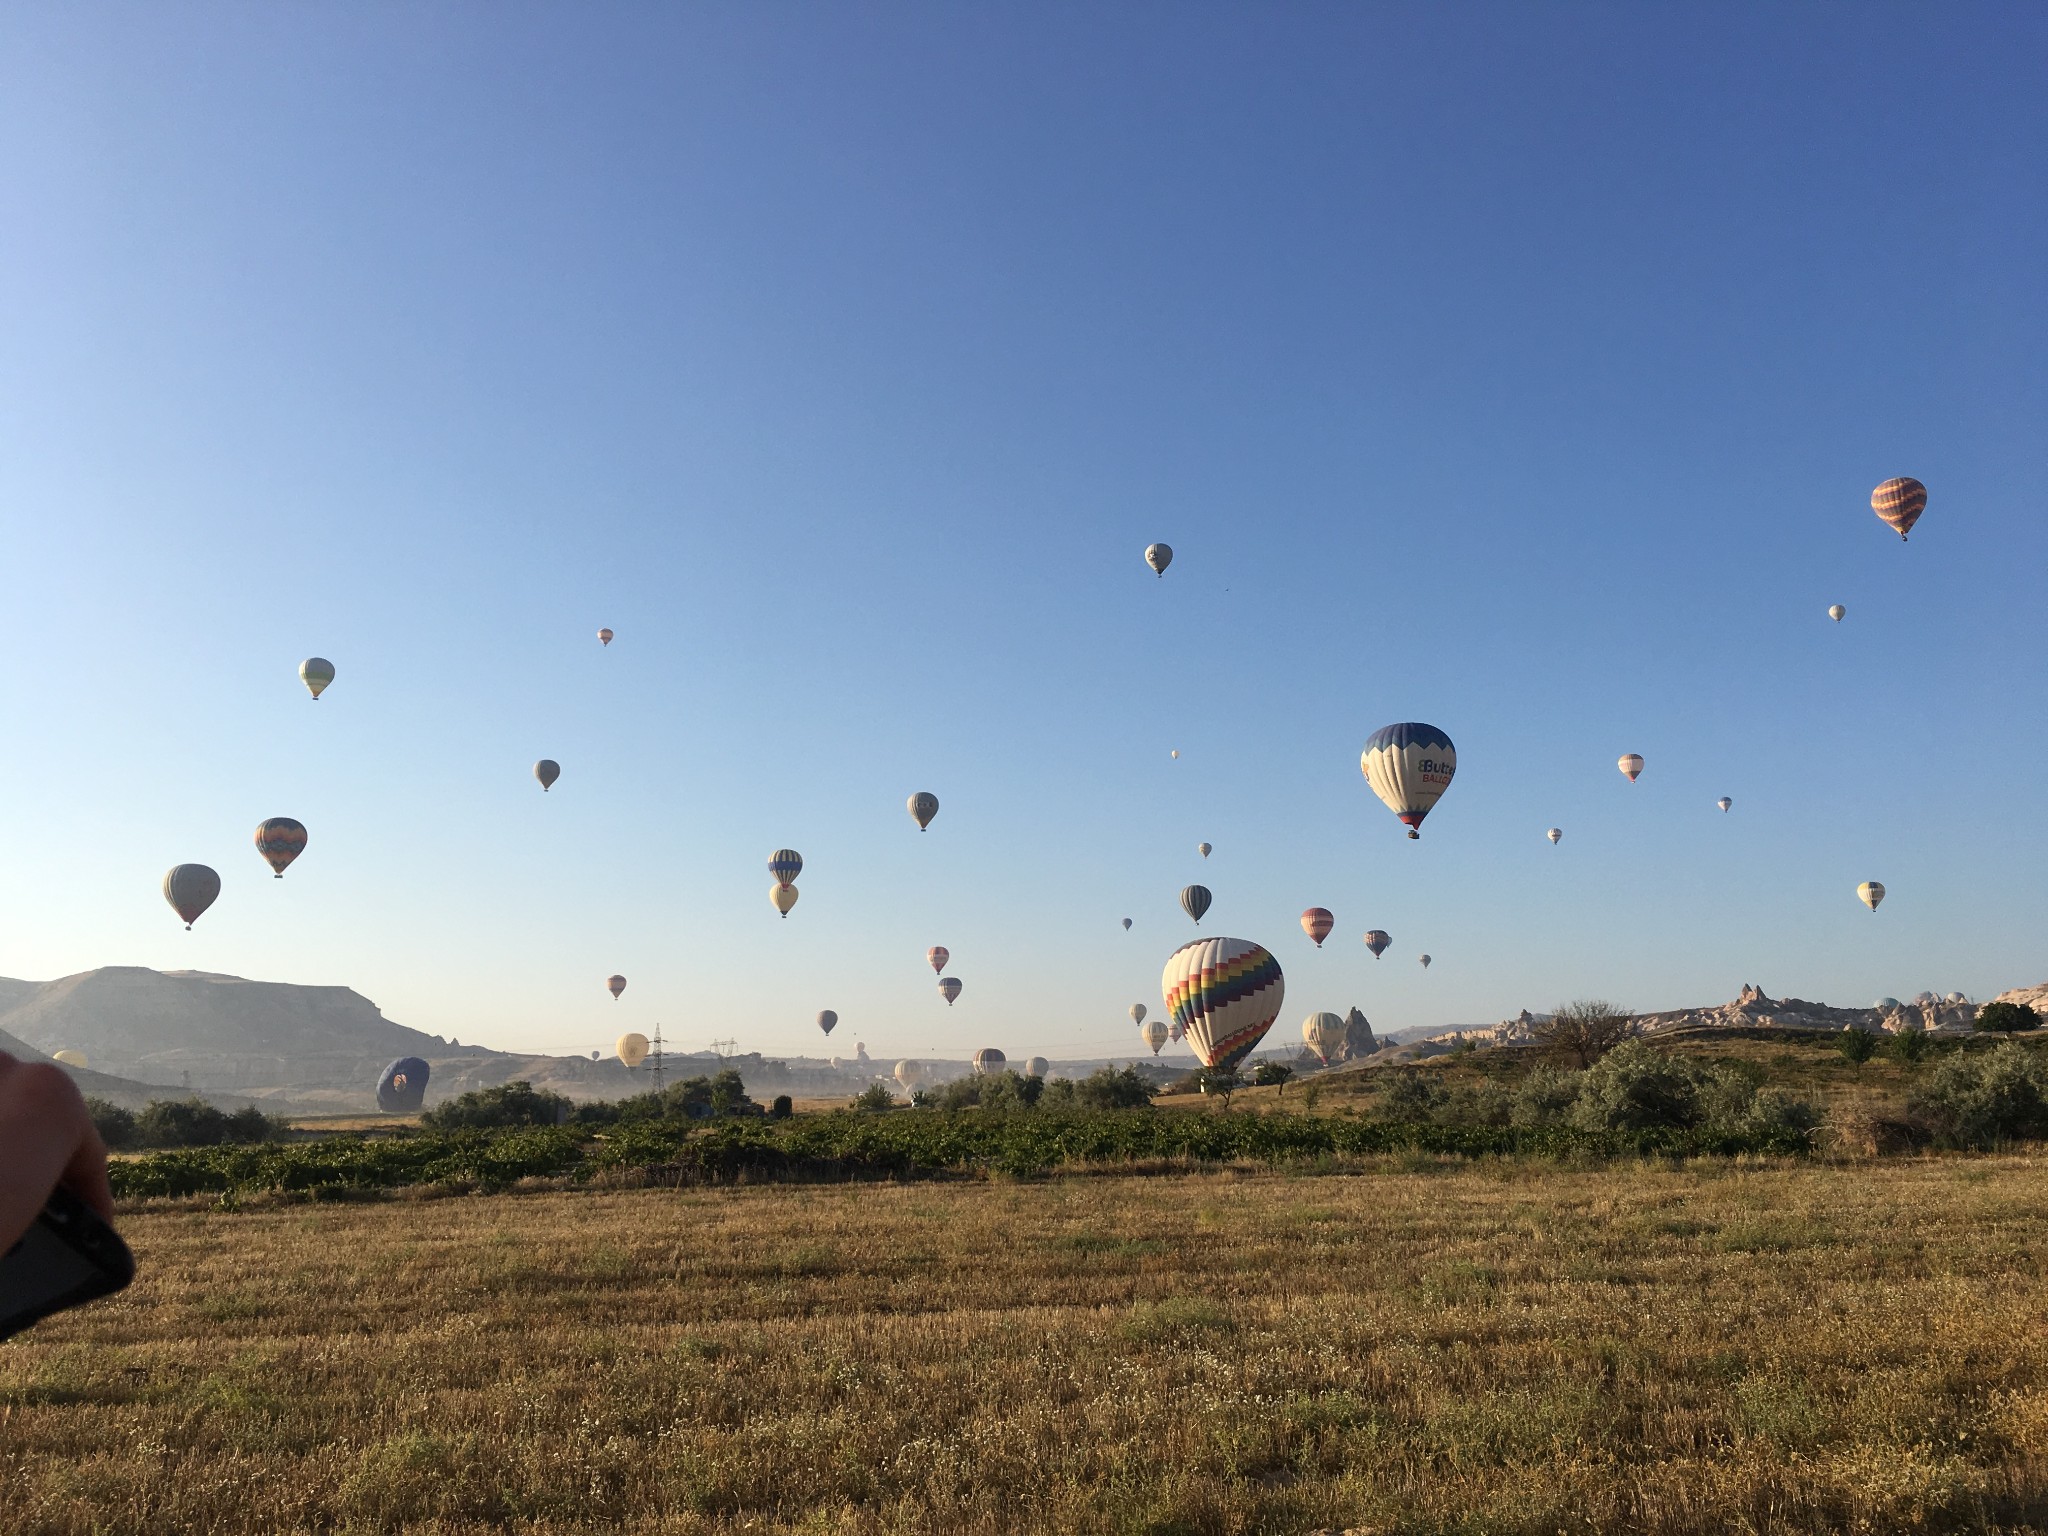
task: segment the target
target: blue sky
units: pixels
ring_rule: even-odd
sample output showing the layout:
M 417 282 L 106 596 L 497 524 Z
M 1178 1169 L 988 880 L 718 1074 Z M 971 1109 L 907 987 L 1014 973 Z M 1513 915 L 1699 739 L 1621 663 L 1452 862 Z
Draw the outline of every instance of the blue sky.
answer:
M 819 1053 L 818 1008 L 876 1055 L 1120 1051 L 1188 924 L 1174 898 L 1197 878 L 1217 896 L 1204 928 L 1273 946 L 1289 979 L 1280 1030 L 1356 1003 L 1382 1028 L 1484 1020 L 1589 994 L 1648 1009 L 1727 999 L 1741 983 L 1844 1003 L 1932 987 L 1983 994 L 2047 978 L 2042 603 L 2048 16 L 2035 6 L 218 6 L 73 6 L 0 15 L 0 722 L 0 974 L 44 978 L 114 962 L 356 986 L 406 1024 L 514 1048 L 589 1049 L 659 1019 L 674 1040 Z M 1442 725 L 1461 752 L 1456 784 L 1412 844 L 1357 771 L 1365 736 L 1401 718 Z M 223 872 L 223 898 L 187 935 L 157 893 L 164 869 L 191 859 Z M 1870 487 L 1900 473 L 1929 484 L 1930 510 L 1904 547 L 1867 510 Z M 274 883 L 248 842 L 265 815 L 305 821 L 310 851 Z M 792 918 L 771 911 L 766 854 L 788 844 L 808 860 Z M 948 1011 L 922 958 L 942 942 L 967 990 Z M 309 653 L 340 669 L 318 706 L 294 677 Z M 1321 953 L 1295 925 L 1311 903 L 1339 920 Z M 902 805 L 919 788 L 944 804 L 922 836 Z M 1163 582 L 1140 559 L 1152 539 L 1177 550 Z M 1873 877 L 1891 890 L 1875 917 L 1852 894 Z M 545 797 L 528 771 L 544 755 L 565 771 Z

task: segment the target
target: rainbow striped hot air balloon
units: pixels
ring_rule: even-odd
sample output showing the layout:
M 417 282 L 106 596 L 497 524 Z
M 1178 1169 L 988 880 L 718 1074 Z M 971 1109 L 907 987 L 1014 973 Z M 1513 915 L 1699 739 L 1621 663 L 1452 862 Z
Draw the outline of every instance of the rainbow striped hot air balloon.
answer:
M 1256 943 L 1234 938 L 1204 938 L 1180 947 L 1169 959 L 1162 974 L 1162 992 L 1169 1015 L 1182 1026 L 1188 1043 L 1206 1069 L 1227 1071 L 1236 1067 L 1252 1051 L 1274 1023 L 1284 999 L 1284 980 L 1279 963 L 1271 953 Z
M 1334 916 L 1327 908 L 1311 907 L 1302 913 L 1300 920 L 1303 929 L 1319 949 L 1334 927 Z
M 1883 482 L 1874 489 L 1871 495 L 1872 512 L 1901 535 L 1902 542 L 1924 511 L 1927 501 L 1927 491 L 1922 483 L 1912 477 L 1896 477 Z
M 1419 839 L 1419 826 L 1450 785 L 1456 769 L 1456 750 L 1448 735 L 1437 727 L 1419 722 L 1403 722 L 1381 728 L 1368 739 L 1361 756 L 1361 770 L 1372 789 L 1409 829 L 1409 839 Z

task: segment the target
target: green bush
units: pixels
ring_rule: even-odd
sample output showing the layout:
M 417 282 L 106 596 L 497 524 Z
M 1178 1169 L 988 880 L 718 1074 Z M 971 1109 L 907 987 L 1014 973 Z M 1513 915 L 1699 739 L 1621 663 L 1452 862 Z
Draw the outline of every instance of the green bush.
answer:
M 134 1118 L 130 1146 L 159 1148 L 202 1147 L 255 1143 L 274 1139 L 284 1130 L 284 1123 L 252 1107 L 227 1113 L 195 1097 L 184 1100 L 153 1100 Z
M 711 1077 L 697 1076 L 670 1083 L 661 1088 L 616 1100 L 589 1102 L 576 1106 L 570 1118 L 572 1123 L 591 1126 L 629 1124 L 642 1121 L 691 1120 L 742 1112 L 752 1107 L 739 1072 L 727 1067 Z
M 1257 1065 L 1252 1075 L 1252 1081 L 1255 1086 L 1274 1086 L 1282 1088 L 1294 1075 L 1293 1068 L 1285 1063 L 1267 1061 Z
M 1852 1026 L 1837 1037 L 1837 1047 L 1847 1060 L 1859 1065 L 1869 1060 L 1877 1052 L 1880 1042 L 1874 1031 Z
M 421 1124 L 436 1130 L 555 1126 L 568 1121 L 574 1109 L 570 1100 L 561 1094 L 533 1087 L 528 1081 L 518 1080 L 497 1086 L 468 1092 L 422 1113 Z
M 1510 1110 L 1510 1123 L 1517 1126 L 1534 1127 L 1559 1125 L 1565 1123 L 1578 1099 L 1583 1073 L 1550 1066 L 1538 1066 L 1526 1074 L 1513 1091 Z
M 85 1103 L 92 1122 L 103 1142 L 110 1149 L 123 1149 L 134 1145 L 136 1118 L 133 1112 L 100 1098 L 87 1096 Z
M 876 1082 L 871 1084 L 853 1099 L 853 1107 L 856 1111 L 873 1114 L 886 1112 L 895 1108 L 895 1096 L 885 1083 Z
M 1986 1054 L 1951 1055 L 1934 1070 L 1923 1088 L 1908 1099 L 1909 1111 L 1926 1123 L 1940 1145 L 1984 1149 L 2017 1139 L 2038 1139 L 2048 1135 L 2048 1066 L 2033 1052 L 2009 1042 Z
M 1446 1103 L 1448 1096 L 1437 1073 L 1403 1067 L 1394 1073 L 1379 1095 L 1376 1107 L 1380 1115 L 1389 1120 L 1405 1122 L 1417 1122 L 1431 1120 L 1439 1108 Z
M 1752 1076 L 1735 1065 L 1701 1063 L 1661 1050 L 1638 1038 L 1618 1046 L 1583 1074 L 1578 1096 L 1568 1122 L 1584 1132 L 1638 1134 L 1662 1130 L 1693 1131 L 1766 1150 L 1792 1150 L 1804 1146 L 1820 1117 L 1811 1105 L 1774 1089 L 1760 1094 Z
M 1973 1021 L 1975 1030 L 1986 1032 L 2017 1032 L 2030 1031 L 2040 1027 L 2041 1021 L 2037 1011 L 2028 1004 L 1996 1001 L 1980 1007 Z
M 1911 1066 L 1923 1061 L 1934 1051 L 1934 1043 L 1927 1031 L 1916 1025 L 1901 1028 L 1892 1035 L 1888 1048 L 1891 1055 L 1901 1063 Z

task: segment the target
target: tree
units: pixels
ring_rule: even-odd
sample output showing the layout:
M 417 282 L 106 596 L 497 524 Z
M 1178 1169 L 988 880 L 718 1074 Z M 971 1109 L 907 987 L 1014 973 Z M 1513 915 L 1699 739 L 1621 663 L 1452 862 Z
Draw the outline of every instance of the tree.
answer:
M 895 1107 L 895 1096 L 886 1084 L 879 1081 L 872 1083 L 853 1099 L 853 1109 L 865 1113 L 883 1113 Z
M 779 1119 L 786 1119 L 791 1117 L 793 1113 L 793 1102 L 790 1095 L 778 1095 L 773 1099 L 769 1113 L 770 1118 Z
M 1926 1030 L 1916 1025 L 1898 1029 L 1889 1043 L 1890 1054 L 1900 1062 L 1909 1066 L 1916 1065 L 1925 1059 L 1933 1050 L 1933 1042 Z
M 1837 1037 L 1837 1046 L 1843 1056 L 1852 1063 L 1859 1065 L 1867 1061 L 1875 1054 L 1879 1044 L 1878 1038 L 1873 1031 L 1852 1026 Z
M 1293 1067 L 1283 1063 L 1269 1061 L 1260 1063 L 1254 1070 L 1252 1082 L 1257 1086 L 1274 1086 L 1278 1088 L 1280 1097 L 1284 1098 L 1284 1086 L 1294 1076 Z
M 567 1122 L 573 1107 L 567 1096 L 537 1088 L 523 1079 L 496 1086 L 468 1092 L 423 1113 L 420 1122 L 430 1129 L 443 1130 L 513 1126 L 551 1126 Z
M 2016 1032 L 2033 1030 L 2040 1027 L 2041 1021 L 2036 1009 L 2024 1003 L 1993 1001 L 1979 1009 L 1974 1020 L 1974 1029 L 1984 1032 Z
M 1532 1023 L 1530 1034 L 1545 1056 L 1554 1061 L 1583 1069 L 1590 1067 L 1615 1048 L 1640 1033 L 1635 1016 L 1605 1000 L 1586 999 L 1560 1005 L 1549 1018 Z

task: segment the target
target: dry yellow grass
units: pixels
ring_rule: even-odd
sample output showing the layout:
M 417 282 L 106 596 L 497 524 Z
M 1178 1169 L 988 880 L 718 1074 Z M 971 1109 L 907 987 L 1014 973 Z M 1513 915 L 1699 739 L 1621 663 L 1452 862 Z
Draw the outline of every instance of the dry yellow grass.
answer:
M 11 1532 L 479 1531 L 1100 1533 L 2030 1530 L 2048 1528 L 2048 1358 L 2040 1259 L 2048 1233 L 2042 1161 L 2013 1157 L 1795 1166 L 1394 1165 L 1363 1176 L 1080 1177 L 1045 1183 L 552 1193 L 241 1211 L 153 1210 L 125 1218 L 144 1270 L 133 1292 L 0 1346 L 0 1526 Z

